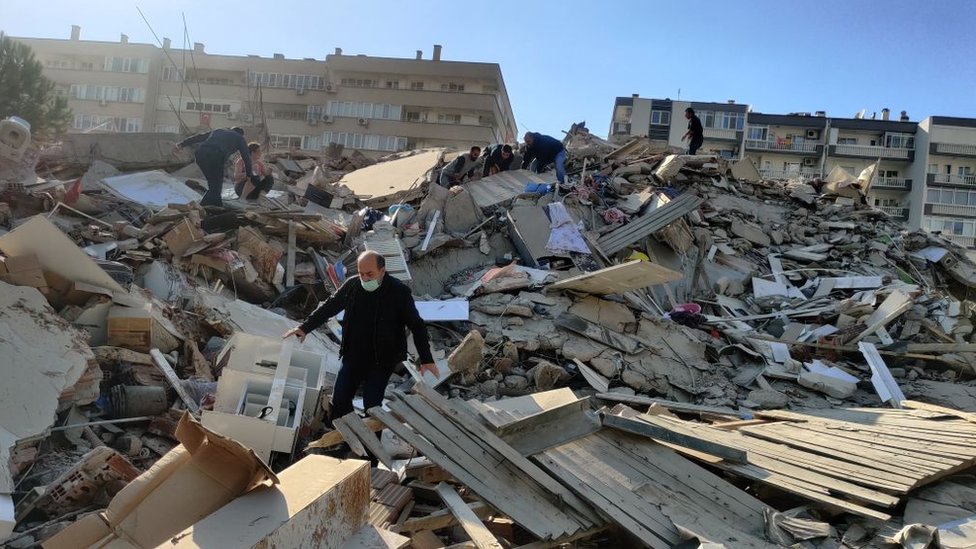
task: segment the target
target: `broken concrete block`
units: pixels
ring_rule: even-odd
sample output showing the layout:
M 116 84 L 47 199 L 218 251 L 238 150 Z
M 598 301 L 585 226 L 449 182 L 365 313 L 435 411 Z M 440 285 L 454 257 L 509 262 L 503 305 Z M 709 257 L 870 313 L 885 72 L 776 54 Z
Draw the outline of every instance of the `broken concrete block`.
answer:
M 818 361 L 814 361 L 806 366 L 801 372 L 798 378 L 798 382 L 801 386 L 821 392 L 834 398 L 843 399 L 851 397 L 857 389 L 857 378 L 835 367 L 828 367 Z
M 607 358 L 602 355 L 590 359 L 590 365 L 598 372 L 605 377 L 610 378 L 616 377 L 620 372 L 619 362 L 611 358 Z
M 504 377 L 504 384 L 506 388 L 515 391 L 525 391 L 529 386 L 529 379 L 524 376 L 518 375 L 509 375 Z
M 545 391 L 553 389 L 559 386 L 570 378 L 570 374 L 563 368 L 548 361 L 541 361 L 526 373 L 534 382 L 538 390 Z
M 577 359 L 584 362 L 589 362 L 593 359 L 610 348 L 588 339 L 571 334 L 567 334 L 566 340 L 562 347 L 561 351 L 563 356 L 568 359 Z
M 778 391 L 770 389 L 758 389 L 750 392 L 747 396 L 747 400 L 755 404 L 757 408 L 770 409 L 784 408 L 789 404 L 790 400 L 788 396 Z
M 467 335 L 448 357 L 448 365 L 451 371 L 459 373 L 466 378 L 477 373 L 479 367 L 484 355 L 484 350 L 485 342 L 481 334 L 476 330 L 471 330 Z
M 764 247 L 768 247 L 771 242 L 770 238 L 761 227 L 748 223 L 738 221 L 731 224 L 731 232 L 737 236 L 757 245 Z
M 569 312 L 589 321 L 603 326 L 611 330 L 621 333 L 631 331 L 636 321 L 633 313 L 625 304 L 598 298 L 594 296 L 589 296 L 570 307 Z

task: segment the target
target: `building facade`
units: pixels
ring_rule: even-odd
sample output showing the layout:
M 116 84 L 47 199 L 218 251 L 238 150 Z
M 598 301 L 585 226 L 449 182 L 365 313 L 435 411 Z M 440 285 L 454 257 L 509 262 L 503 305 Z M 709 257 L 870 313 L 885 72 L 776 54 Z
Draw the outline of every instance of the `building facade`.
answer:
M 413 59 L 344 55 L 338 48 L 324 59 L 288 59 L 277 53 L 272 58 L 208 54 L 203 44 L 195 43 L 192 50 L 174 49 L 166 38 L 161 46 L 130 43 L 124 34 L 118 42 L 80 40 L 80 27 L 73 26 L 70 39 L 15 38 L 32 47 L 46 74 L 66 98 L 74 114 L 72 132 L 152 132 L 187 133 L 236 125 L 265 129 L 272 149 L 318 151 L 334 142 L 375 156 L 398 150 L 437 146 L 460 148 L 516 140 L 517 129 L 501 71 L 498 64 L 449 61 L 441 60 L 441 47 L 435 44 L 432 59 L 424 59 L 420 50 Z
M 634 95 L 615 99 L 609 138 L 613 143 L 622 143 L 635 136 L 645 136 L 667 142 L 672 147 L 687 148 L 689 142 L 680 140 L 687 128 L 683 110 L 692 107 L 703 123 L 705 138 L 701 151 L 731 159 L 750 158 L 765 178 L 824 177 L 838 165 L 855 176 L 872 163 L 881 161 L 867 198 L 870 204 L 907 223 L 908 228 L 939 232 L 959 245 L 976 249 L 976 119 L 932 116 L 920 122 L 911 122 L 903 111 L 897 120 L 891 119 L 889 109 L 882 109 L 880 118 L 829 118 L 825 112 L 781 114 L 754 113 L 749 106 L 733 102 L 721 103 L 688 102 L 644 98 Z

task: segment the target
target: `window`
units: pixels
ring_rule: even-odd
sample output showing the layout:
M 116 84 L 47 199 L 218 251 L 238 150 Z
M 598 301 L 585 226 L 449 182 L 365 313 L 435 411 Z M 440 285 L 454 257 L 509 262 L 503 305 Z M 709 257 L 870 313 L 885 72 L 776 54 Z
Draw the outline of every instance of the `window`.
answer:
M 857 141 L 858 142 L 856 137 L 838 137 L 837 144 L 840 145 L 857 145 Z
M 371 88 L 378 87 L 379 82 L 375 80 L 367 79 L 343 78 L 341 82 L 343 86 L 358 87 Z
M 225 112 L 230 112 L 231 108 L 231 104 L 222 104 L 206 102 L 187 102 L 185 110 L 189 111 L 208 112 L 216 112 L 220 113 Z
M 632 127 L 630 123 L 626 122 L 614 122 L 614 129 L 613 133 L 616 135 L 625 134 L 629 134 Z
M 730 130 L 742 130 L 744 126 L 745 117 L 744 113 L 730 112 L 721 112 L 718 121 L 718 128 Z
M 697 114 L 702 122 L 703 127 L 710 128 L 715 128 L 715 113 L 711 111 L 704 111 Z
M 112 72 L 143 73 L 148 73 L 149 67 L 149 59 L 118 57 L 106 57 L 105 61 L 104 70 Z
M 407 138 L 403 137 L 368 134 L 361 134 L 341 132 L 324 132 L 321 137 L 320 144 L 324 146 L 325 144 L 332 143 L 340 144 L 346 147 L 360 149 L 384 151 L 396 151 L 405 150 L 407 146 Z
M 650 125 L 660 125 L 665 126 L 670 125 L 670 117 L 671 113 L 669 111 L 659 110 L 652 110 L 651 113 Z
M 766 141 L 768 136 L 768 126 L 750 126 L 748 130 L 748 139 L 755 140 Z
M 322 149 L 322 135 L 314 135 L 312 136 L 303 136 L 301 148 L 304 150 L 309 150 L 316 151 Z
M 461 114 L 438 114 L 438 122 L 443 123 L 460 124 L 461 120 Z
M 901 148 L 910 149 L 914 148 L 914 136 L 910 134 L 894 133 L 887 133 L 884 137 L 884 146 L 887 148 Z
M 961 177 L 966 177 L 970 175 L 972 175 L 972 168 L 968 166 L 959 166 L 957 169 L 957 175 Z
M 173 66 L 167 66 L 163 67 L 162 74 L 162 80 L 167 81 L 180 81 L 185 79 L 185 74 L 183 69 Z
M 123 88 L 112 86 L 100 86 L 81 84 L 72 84 L 69 89 L 69 94 L 72 98 L 86 100 L 93 100 L 117 102 L 125 102 L 142 103 L 145 99 L 145 90 L 141 88 Z
M 938 189 L 928 189 L 927 193 L 926 202 L 935 204 L 940 202 L 940 197 L 941 191 Z
M 929 174 L 937 174 L 938 172 L 938 167 L 939 165 L 937 163 L 933 163 L 928 165 L 927 172 Z
M 289 74 L 254 72 L 248 72 L 248 83 L 252 86 L 257 86 L 273 88 L 298 89 L 324 89 L 324 78 L 318 75 L 302 74 Z M 219 81 L 212 83 L 232 83 L 229 81 L 223 81 L 226 79 L 214 79 Z
M 165 125 L 157 124 L 155 127 L 155 132 L 160 133 L 179 133 L 179 128 L 175 125 Z
M 411 82 L 410 85 L 410 89 L 419 91 L 424 90 L 424 82 Z
M 441 83 L 441 91 L 460 92 L 465 92 L 465 84 L 459 84 L 452 82 L 448 83 Z
M 270 138 L 271 147 L 277 149 L 297 149 L 302 147 L 302 136 L 297 136 L 271 135 Z
M 398 105 L 351 102 L 330 101 L 327 106 L 327 113 L 333 116 L 374 119 L 401 120 L 402 106 Z
M 412 122 L 421 122 L 421 113 L 418 111 L 409 111 L 405 113 L 405 120 Z
M 386 88 L 391 89 L 399 89 L 399 81 L 386 81 Z

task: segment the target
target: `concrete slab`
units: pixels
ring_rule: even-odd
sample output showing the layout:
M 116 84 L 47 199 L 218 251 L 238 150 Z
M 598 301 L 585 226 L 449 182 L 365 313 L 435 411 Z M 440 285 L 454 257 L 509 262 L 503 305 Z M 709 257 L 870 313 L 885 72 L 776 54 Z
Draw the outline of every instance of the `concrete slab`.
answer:
M 87 167 L 91 163 L 93 158 L 102 160 L 111 164 L 121 171 L 130 171 L 144 169 L 179 167 L 193 161 L 193 152 L 187 149 L 176 151 L 175 146 L 179 138 L 177 134 L 165 133 L 122 133 L 116 134 L 95 133 L 91 134 L 67 134 L 62 137 L 61 151 L 59 158 L 64 164 L 83 166 Z
M 194 201 L 199 202 L 203 196 L 186 185 L 185 181 L 174 177 L 162 171 L 140 172 L 101 179 L 101 184 L 111 192 L 124 198 L 143 205 L 155 211 L 160 211 L 166 208 L 168 204 L 187 204 Z
M 433 169 L 446 149 L 428 149 L 407 157 L 366 167 L 344 175 L 338 184 L 344 185 L 361 197 L 365 197 L 365 204 L 378 209 L 383 209 L 397 202 L 410 200 L 420 196 L 421 190 L 420 184 L 427 172 Z

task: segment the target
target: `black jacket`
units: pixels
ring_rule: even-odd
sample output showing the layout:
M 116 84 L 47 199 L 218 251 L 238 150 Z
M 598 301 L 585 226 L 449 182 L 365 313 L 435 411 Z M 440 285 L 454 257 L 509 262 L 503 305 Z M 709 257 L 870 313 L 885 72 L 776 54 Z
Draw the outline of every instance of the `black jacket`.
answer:
M 180 142 L 179 146 L 184 147 L 196 144 L 201 142 L 200 148 L 207 147 L 219 151 L 223 156 L 224 161 L 235 152 L 239 152 L 244 162 L 245 168 L 245 173 L 249 176 L 255 175 L 251 161 L 251 156 L 247 142 L 242 135 L 232 130 L 224 129 L 217 129 L 212 131 L 199 134 L 190 137 Z
M 522 168 L 526 169 L 534 159 L 538 159 L 540 168 L 554 161 L 556 156 L 564 149 L 562 142 L 550 136 L 533 132 L 533 145 L 527 146 L 522 163 Z
M 358 276 L 349 277 L 335 294 L 319 305 L 300 327 L 307 334 L 319 327 L 341 311 L 346 311 L 342 321 L 343 333 L 340 355 L 345 356 L 350 348 L 354 339 L 371 337 L 374 342 L 375 355 L 369 365 L 389 366 L 407 359 L 407 346 L 405 328 L 410 328 L 422 364 L 434 362 L 431 352 L 425 323 L 418 313 L 410 288 L 387 273 L 376 293 L 380 302 L 373 324 L 374 334 L 358 333 L 354 327 L 363 324 L 357 316 L 356 298 L 367 293 L 362 287 Z

